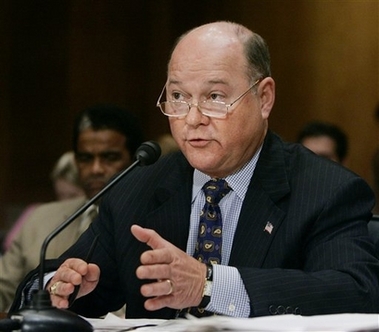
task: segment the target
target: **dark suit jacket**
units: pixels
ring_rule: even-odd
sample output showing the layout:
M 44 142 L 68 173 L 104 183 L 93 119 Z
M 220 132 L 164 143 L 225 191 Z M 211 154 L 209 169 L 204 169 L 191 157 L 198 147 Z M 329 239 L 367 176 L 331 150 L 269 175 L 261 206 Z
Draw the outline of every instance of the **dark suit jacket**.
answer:
M 379 312 L 379 263 L 368 235 L 367 225 L 374 202 L 373 193 L 366 183 L 356 175 L 337 164 L 315 155 L 298 144 L 284 143 L 278 136 L 269 132 L 266 138 L 240 214 L 229 264 L 238 268 L 250 298 L 251 316 L 260 316 L 281 313 L 299 313 L 306 315 L 347 312 Z M 130 233 L 130 226 L 135 223 L 155 230 L 164 238 L 185 251 L 189 230 L 193 169 L 180 152 L 162 158 L 154 165 L 139 168 L 129 174 L 104 197 L 100 209 L 100 216 L 64 256 L 84 257 L 95 234 L 101 234 L 92 261 L 101 267 L 101 281 L 94 292 L 76 301 L 72 309 L 84 315 L 94 316 L 118 309 L 127 302 L 127 317 L 173 318 L 176 311 L 168 308 L 154 312 L 146 311 L 143 306 L 144 299 L 140 294 L 141 281 L 136 278 L 135 271 L 139 264 L 139 256 L 149 247 L 138 242 Z M 271 234 L 264 230 L 268 220 L 273 226 Z

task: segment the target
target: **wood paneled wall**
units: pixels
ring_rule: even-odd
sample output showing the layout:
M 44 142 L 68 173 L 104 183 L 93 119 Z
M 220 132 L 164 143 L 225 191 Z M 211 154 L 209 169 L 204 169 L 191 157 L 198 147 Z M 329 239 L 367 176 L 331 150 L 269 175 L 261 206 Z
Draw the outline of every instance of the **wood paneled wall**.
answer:
M 347 132 L 350 140 L 350 167 L 371 183 L 370 159 L 378 143 L 373 113 L 379 99 L 379 2 L 375 0 L 314 0 L 310 1 L 222 0 L 194 0 L 188 1 L 170 0 L 152 1 L 106 0 L 51 1 L 1 0 L 0 21 L 1 54 L 0 59 L 0 129 L 0 149 L 1 161 L 0 184 L 0 230 L 6 230 L 10 225 L 12 208 L 38 201 L 47 201 L 54 198 L 49 177 L 49 173 L 56 159 L 65 151 L 71 148 L 71 133 L 73 119 L 76 113 L 86 107 L 99 102 L 111 102 L 128 108 L 137 114 L 145 125 L 145 137 L 152 139 L 168 131 L 167 120 L 154 105 L 165 80 L 166 64 L 173 43 L 178 36 L 188 29 L 206 22 L 224 19 L 237 21 L 260 33 L 267 41 L 271 50 L 273 76 L 277 84 L 277 99 L 270 121 L 271 128 L 288 140 L 294 140 L 301 126 L 313 118 L 335 122 Z

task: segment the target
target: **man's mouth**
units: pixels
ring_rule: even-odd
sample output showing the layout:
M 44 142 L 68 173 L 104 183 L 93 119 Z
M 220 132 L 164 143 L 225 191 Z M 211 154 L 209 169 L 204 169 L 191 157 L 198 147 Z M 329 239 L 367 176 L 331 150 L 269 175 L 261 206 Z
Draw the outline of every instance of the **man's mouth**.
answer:
M 197 139 L 189 139 L 188 142 L 191 146 L 196 147 L 203 147 L 207 145 L 211 141 L 199 138 L 195 138 Z

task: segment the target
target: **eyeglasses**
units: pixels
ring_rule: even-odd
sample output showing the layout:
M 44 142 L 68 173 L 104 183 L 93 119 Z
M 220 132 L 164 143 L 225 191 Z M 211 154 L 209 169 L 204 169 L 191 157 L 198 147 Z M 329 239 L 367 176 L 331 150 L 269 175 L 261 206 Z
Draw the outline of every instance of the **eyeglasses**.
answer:
M 211 100 L 207 100 L 201 101 L 197 103 L 189 103 L 185 101 L 180 100 L 173 100 L 160 102 L 166 87 L 165 85 L 158 99 L 156 106 L 159 107 L 163 114 L 169 117 L 183 117 L 187 115 L 192 107 L 197 107 L 200 112 L 204 115 L 209 117 L 220 118 L 225 118 L 229 110 L 234 104 L 240 100 L 250 92 L 263 78 L 260 78 L 247 90 L 238 97 L 232 102 L 228 104 L 224 102 L 217 101 Z

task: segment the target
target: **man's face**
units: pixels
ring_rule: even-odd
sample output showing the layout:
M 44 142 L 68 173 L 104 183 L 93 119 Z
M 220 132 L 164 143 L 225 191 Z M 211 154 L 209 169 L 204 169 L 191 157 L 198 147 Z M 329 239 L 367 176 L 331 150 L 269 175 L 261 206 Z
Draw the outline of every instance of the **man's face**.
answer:
M 312 151 L 316 154 L 332 160 L 336 162 L 340 162 L 340 161 L 336 152 L 336 144 L 334 140 L 327 136 L 316 136 L 312 137 L 308 137 L 306 138 L 302 141 L 302 145 L 303 145 Z
M 234 105 L 230 110 L 226 118 L 221 119 L 213 118 L 203 115 L 196 107 L 192 107 L 187 115 L 182 118 L 169 118 L 171 132 L 177 143 L 192 166 L 213 177 L 224 177 L 240 169 L 254 154 L 263 141 L 267 128 L 267 121 L 271 107 L 262 97 L 270 93 L 269 98 L 273 99 L 274 85 L 272 78 L 267 78 L 257 85 L 256 94 L 252 91 Z M 167 93 L 167 100 L 182 100 L 193 103 L 205 100 L 216 100 L 231 103 L 251 86 L 252 82 L 247 76 L 247 65 L 243 52 L 242 45 L 232 36 L 215 33 L 203 33 L 199 31 L 186 36 L 178 45 L 172 55 L 168 70 Z
M 100 130 L 86 129 L 79 134 L 76 158 L 79 174 L 80 181 L 87 196 L 87 198 L 91 198 L 99 192 L 115 174 L 121 171 L 130 165 L 132 160 L 130 154 L 125 145 L 127 139 L 120 133 L 113 130 Z

